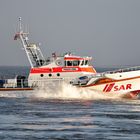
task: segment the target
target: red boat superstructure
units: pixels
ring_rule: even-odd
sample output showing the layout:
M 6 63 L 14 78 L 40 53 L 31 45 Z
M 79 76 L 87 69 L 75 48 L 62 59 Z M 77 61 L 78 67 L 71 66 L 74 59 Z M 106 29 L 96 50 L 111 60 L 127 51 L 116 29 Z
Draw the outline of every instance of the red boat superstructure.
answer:
M 30 78 L 31 76 L 35 77 L 39 77 L 52 78 L 60 78 L 58 77 L 64 78 L 69 77 L 73 77 L 73 75 L 75 75 L 74 78 L 78 73 L 78 75 L 82 75 L 79 73 L 83 72 L 83 74 L 89 74 L 97 72 L 95 70 L 89 63 L 91 59 L 90 57 L 79 57 L 67 54 L 63 56 L 61 56 L 55 57 L 54 60 L 47 64 L 40 67 L 37 67 L 31 68 L 30 74 Z

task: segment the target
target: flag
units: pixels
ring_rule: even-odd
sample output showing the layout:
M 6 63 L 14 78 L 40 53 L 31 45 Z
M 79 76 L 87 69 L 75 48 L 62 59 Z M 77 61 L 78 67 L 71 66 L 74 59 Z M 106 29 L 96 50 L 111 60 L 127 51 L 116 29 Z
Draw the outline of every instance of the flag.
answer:
M 19 34 L 15 34 L 14 39 L 15 40 L 17 40 L 19 38 Z

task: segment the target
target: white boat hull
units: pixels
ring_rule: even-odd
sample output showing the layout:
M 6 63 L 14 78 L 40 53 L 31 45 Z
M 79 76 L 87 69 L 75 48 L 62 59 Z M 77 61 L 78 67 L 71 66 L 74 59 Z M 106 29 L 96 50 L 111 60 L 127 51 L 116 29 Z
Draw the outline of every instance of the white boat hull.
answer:
M 100 73 L 93 75 L 88 76 L 80 77 L 74 81 L 72 81 L 72 84 L 79 87 L 85 88 L 96 91 L 100 91 L 106 94 L 112 94 L 125 95 L 137 96 L 140 92 L 140 67 L 133 67 L 135 68 L 123 69 L 118 71 L 114 71 L 110 72 Z
M 104 92 L 108 92 L 109 94 L 109 92 L 118 93 L 118 94 L 131 92 L 140 90 L 140 77 L 138 78 L 134 78 L 129 80 L 125 80 L 119 81 L 108 83 L 97 85 L 88 85 L 83 87 L 85 87 L 92 90 L 96 90 Z

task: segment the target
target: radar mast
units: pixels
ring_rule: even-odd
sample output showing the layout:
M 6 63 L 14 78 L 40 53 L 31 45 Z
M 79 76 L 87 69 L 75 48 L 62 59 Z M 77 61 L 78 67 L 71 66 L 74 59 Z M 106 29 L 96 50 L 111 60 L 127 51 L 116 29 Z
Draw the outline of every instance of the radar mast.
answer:
M 37 47 L 37 45 L 33 43 L 29 43 L 28 40 L 29 42 L 28 35 L 30 33 L 23 32 L 22 24 L 21 21 L 21 17 L 19 17 L 19 30 L 15 35 L 14 40 L 20 39 L 18 40 L 20 40 L 25 51 L 29 62 L 31 66 L 31 68 L 43 66 L 41 65 L 44 65 L 45 61 L 44 57 L 39 47 L 38 45 Z

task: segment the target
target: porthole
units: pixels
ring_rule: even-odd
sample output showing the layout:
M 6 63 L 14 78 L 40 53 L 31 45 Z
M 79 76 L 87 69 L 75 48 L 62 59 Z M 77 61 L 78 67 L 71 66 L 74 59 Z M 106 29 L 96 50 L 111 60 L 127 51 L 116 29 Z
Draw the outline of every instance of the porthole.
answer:
M 57 76 L 60 76 L 60 73 L 57 73 Z
M 39 75 L 42 77 L 45 75 L 41 74 Z
M 53 74 L 49 74 L 49 77 L 53 76 L 51 75 Z

